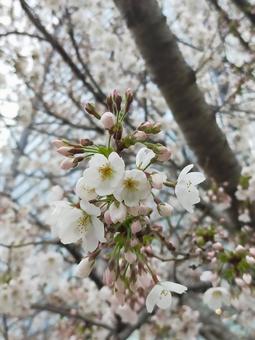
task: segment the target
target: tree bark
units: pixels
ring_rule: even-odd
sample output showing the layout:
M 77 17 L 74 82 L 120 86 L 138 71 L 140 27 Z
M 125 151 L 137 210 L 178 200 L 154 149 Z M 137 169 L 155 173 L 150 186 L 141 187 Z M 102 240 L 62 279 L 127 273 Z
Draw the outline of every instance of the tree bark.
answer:
M 199 165 L 203 168 L 207 175 L 213 178 L 219 184 L 229 182 L 226 191 L 233 197 L 240 176 L 241 168 L 223 133 L 217 124 L 214 113 L 210 107 L 206 102 L 202 93 L 198 87 L 195 74 L 185 61 L 179 49 L 175 38 L 167 24 L 164 16 L 156 0 L 113 0 L 119 9 L 126 21 L 129 28 L 133 35 L 137 45 L 152 75 L 153 80 L 157 84 L 171 111 L 186 139 L 188 144 L 197 157 Z

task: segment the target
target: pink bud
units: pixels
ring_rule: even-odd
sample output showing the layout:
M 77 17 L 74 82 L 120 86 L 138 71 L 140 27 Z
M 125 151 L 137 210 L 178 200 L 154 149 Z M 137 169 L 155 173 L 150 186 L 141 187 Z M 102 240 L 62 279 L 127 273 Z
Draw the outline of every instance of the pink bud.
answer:
M 255 257 L 255 247 L 253 247 L 249 249 L 249 253 L 253 256 Z
M 132 222 L 131 226 L 131 230 L 133 234 L 135 234 L 142 230 L 142 228 L 141 224 L 139 220 L 136 220 Z
M 151 208 L 148 207 L 142 204 L 139 206 L 138 213 L 139 215 L 143 215 L 144 216 L 148 215 L 151 211 Z
M 158 161 L 165 162 L 163 161 L 168 161 L 171 157 L 171 152 L 167 147 L 163 146 L 161 146 L 160 148 L 159 146 L 157 157 Z
M 61 140 L 55 140 L 51 143 L 56 147 L 59 148 L 65 146 L 66 144 Z
M 61 162 L 60 167 L 64 170 L 68 170 L 75 167 L 75 164 L 74 164 L 72 159 L 65 159 Z
M 254 265 L 255 263 L 255 258 L 251 256 L 248 256 L 247 254 L 246 259 L 247 263 L 251 265 Z
M 78 277 L 83 278 L 88 277 L 90 273 L 92 270 L 93 266 L 93 262 L 92 262 L 87 258 L 85 258 L 78 264 L 75 271 L 75 275 Z
M 107 211 L 105 211 L 104 216 L 104 220 L 107 225 L 109 225 L 113 224 L 113 222 L 110 215 L 110 213 L 107 209 Z
M 244 252 L 245 250 L 245 249 L 242 245 L 238 245 L 235 249 L 235 252 L 240 253 Z
M 223 249 L 223 247 L 221 243 L 219 242 L 217 242 L 213 244 L 213 249 L 219 251 Z
M 115 279 L 115 274 L 107 267 L 103 274 L 103 281 L 107 286 L 111 286 Z
M 166 217 L 171 215 L 173 211 L 173 210 L 172 206 L 166 203 L 162 204 L 161 202 L 158 206 L 158 211 L 161 216 Z
M 134 137 L 136 141 L 145 141 L 147 139 L 148 135 L 143 131 L 137 131 L 134 133 Z
M 244 285 L 244 281 L 240 278 L 235 278 L 235 281 L 238 286 L 243 287 Z
M 116 118 L 113 113 L 109 112 L 106 112 L 101 116 L 100 121 L 105 129 L 110 129 L 114 126 L 116 122 Z
M 58 147 L 57 152 L 62 155 L 67 157 L 71 155 L 70 151 L 70 147 L 64 146 L 63 146 L 59 148 Z
M 124 256 L 126 260 L 129 264 L 131 264 L 135 262 L 137 258 L 135 254 L 129 251 L 124 255 Z

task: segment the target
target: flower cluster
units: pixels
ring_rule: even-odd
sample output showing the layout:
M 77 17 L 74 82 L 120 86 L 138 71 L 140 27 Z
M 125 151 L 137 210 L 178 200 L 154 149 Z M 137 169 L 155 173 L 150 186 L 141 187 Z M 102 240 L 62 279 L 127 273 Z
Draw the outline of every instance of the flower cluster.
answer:
M 76 275 L 82 277 L 88 276 L 92 270 L 97 257 L 102 256 L 107 260 L 107 266 L 104 273 L 104 283 L 112 288 L 121 304 L 129 303 L 132 308 L 143 303 L 149 287 L 154 283 L 155 285 L 147 296 L 146 303 L 148 312 L 152 312 L 155 305 L 164 309 L 171 305 L 171 291 L 182 295 L 188 288 L 176 283 L 160 281 L 150 259 L 151 243 L 156 239 L 160 240 L 166 248 L 174 251 L 174 246 L 164 236 L 163 229 L 154 222 L 155 217 L 161 218 L 168 217 L 172 214 L 173 208 L 171 204 L 161 200 L 161 190 L 174 190 L 180 205 L 189 212 L 193 212 L 194 205 L 200 201 L 198 190 L 196 186 L 205 180 L 203 174 L 199 172 L 190 172 L 193 165 L 187 165 L 180 173 L 177 181 L 168 178 L 164 172 L 157 169 L 157 163 L 161 165 L 170 159 L 172 153 L 167 147 L 155 140 L 161 129 L 160 124 L 149 121 L 141 124 L 134 130 L 130 132 L 126 132 L 124 123 L 129 111 L 133 98 L 132 92 L 128 89 L 122 98 L 116 90 L 106 99 L 108 111 L 101 115 L 92 104 L 86 104 L 85 109 L 105 130 L 108 134 L 108 140 L 107 145 L 94 145 L 92 141 L 83 138 L 78 144 L 62 140 L 58 140 L 54 142 L 58 152 L 66 157 L 61 166 L 66 169 L 74 168 L 84 160 L 88 160 L 88 164 L 81 178 L 77 181 L 75 189 L 75 196 L 72 201 L 60 200 L 53 202 L 50 222 L 54 236 L 59 237 L 63 244 L 73 243 L 81 240 L 85 256 L 77 268 Z M 135 166 L 127 165 L 124 160 L 132 157 L 136 151 Z

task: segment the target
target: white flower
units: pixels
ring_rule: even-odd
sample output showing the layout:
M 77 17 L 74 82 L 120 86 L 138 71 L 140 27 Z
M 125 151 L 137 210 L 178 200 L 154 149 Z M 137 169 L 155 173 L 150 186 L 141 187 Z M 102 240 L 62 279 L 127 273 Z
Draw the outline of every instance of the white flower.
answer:
M 89 163 L 89 168 L 84 171 L 84 179 L 91 187 L 95 188 L 95 192 L 99 195 L 103 196 L 112 194 L 119 185 L 123 177 L 125 165 L 123 160 L 116 152 L 112 152 L 108 159 L 102 154 L 97 154 L 92 157 Z
M 97 247 L 99 242 L 105 242 L 104 233 L 104 224 L 97 218 L 101 213 L 100 209 L 94 205 L 88 202 L 82 200 L 80 203 L 81 209 L 73 207 L 66 202 L 64 202 L 58 207 L 59 211 L 57 212 L 58 216 L 58 220 L 56 222 L 57 227 L 56 231 L 62 243 L 67 244 L 75 242 L 82 239 L 85 250 L 90 252 L 94 251 Z
M 156 155 L 155 154 L 152 150 L 145 147 L 142 147 L 137 154 L 136 159 L 136 164 L 137 168 L 143 170 L 147 168 L 150 164 L 152 160 Z
M 199 202 L 200 202 L 199 192 L 195 186 L 199 184 L 205 180 L 205 178 L 203 174 L 199 172 L 195 172 L 189 173 L 189 172 L 193 166 L 193 164 L 186 166 L 181 172 L 178 177 L 176 186 L 175 187 L 175 193 L 179 202 L 180 202 L 184 209 L 191 213 L 193 212 L 193 205 Z
M 205 293 L 203 297 L 203 302 L 208 305 L 208 307 L 212 309 L 212 310 L 216 310 L 222 307 L 223 304 L 228 305 L 230 305 L 230 295 L 227 289 L 222 287 L 216 287 L 214 288 L 209 288 Z
M 146 307 L 148 312 L 150 313 L 152 312 L 155 305 L 157 305 L 159 308 L 166 309 L 170 307 L 172 302 L 172 296 L 171 292 L 173 292 L 179 294 L 183 294 L 187 289 L 188 288 L 184 286 L 176 283 L 166 281 L 164 282 L 160 282 L 154 286 L 148 295 L 146 299 Z
M 79 263 L 75 269 L 75 276 L 80 277 L 78 278 L 83 278 L 88 277 L 92 270 L 94 262 L 89 260 L 89 258 L 85 258 Z
M 82 177 L 81 177 L 76 184 L 75 192 L 78 197 L 83 200 L 89 201 L 95 199 L 96 199 L 97 195 L 95 191 L 95 188 L 91 187 L 86 178 Z
M 120 203 L 113 202 L 110 207 L 109 209 L 110 217 L 113 223 L 122 222 L 126 219 L 127 213 L 127 209 L 124 204 Z
M 114 195 L 116 199 L 120 202 L 124 201 L 125 204 L 129 207 L 133 207 L 138 206 L 140 200 L 144 199 L 149 196 L 150 191 L 150 187 L 148 182 L 146 176 L 143 171 L 134 169 L 125 171 L 124 179 L 119 187 L 115 190 Z

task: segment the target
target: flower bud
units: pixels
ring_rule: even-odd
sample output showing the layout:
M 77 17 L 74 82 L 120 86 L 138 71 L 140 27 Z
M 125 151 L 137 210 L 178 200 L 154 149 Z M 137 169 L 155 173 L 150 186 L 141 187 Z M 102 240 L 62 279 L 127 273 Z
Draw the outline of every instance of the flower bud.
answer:
M 173 211 L 173 207 L 170 205 L 166 203 L 162 204 L 161 202 L 159 205 L 158 203 L 157 209 L 158 207 L 158 211 L 161 216 L 166 217 L 171 215 Z
M 83 146 L 89 146 L 93 145 L 93 142 L 91 140 L 82 138 L 81 140 L 80 138 L 80 144 Z
M 247 285 L 251 284 L 252 280 L 252 276 L 249 274 L 245 274 L 247 273 L 243 274 L 242 278 L 243 280 Z
M 100 117 L 100 114 L 96 111 L 95 106 L 90 103 L 86 103 L 84 106 L 84 110 L 89 114 L 93 116 L 98 119 L 100 119 L 101 115 Z
M 162 162 L 167 161 L 171 158 L 171 152 L 168 148 L 164 146 L 160 146 L 158 150 L 157 159 Z
M 133 234 L 135 234 L 141 231 L 142 229 L 142 228 L 141 224 L 139 220 L 136 220 L 132 222 L 131 226 L 131 230 Z
M 162 189 L 163 185 L 163 183 L 167 180 L 167 176 L 163 173 L 154 173 L 156 174 L 152 174 L 151 177 L 152 183 L 152 187 L 159 190 Z
M 104 216 L 104 220 L 107 225 L 111 225 L 113 222 L 111 218 L 109 210 L 107 210 L 106 212 L 105 210 Z
M 235 281 L 236 283 L 239 287 L 243 287 L 245 283 L 244 282 L 242 279 L 237 277 L 236 279 L 235 277 Z
M 148 135 L 143 131 L 135 131 L 134 135 L 133 133 L 133 137 L 134 137 L 136 141 L 145 141 L 148 137 Z
M 83 278 L 88 277 L 92 270 L 94 262 L 90 261 L 89 258 L 85 258 L 78 264 L 75 271 L 75 275 L 78 277 Z
M 255 263 L 255 258 L 251 256 L 248 256 L 247 254 L 246 259 L 247 263 L 251 265 L 254 265 Z
M 75 167 L 76 167 L 77 163 L 76 165 L 73 161 L 73 159 L 68 158 L 70 159 L 65 159 L 61 162 L 60 167 L 64 170 L 69 170 Z
M 110 130 L 114 126 L 116 122 L 116 118 L 113 113 L 109 112 L 106 112 L 101 116 L 100 121 L 104 128 Z
M 217 242 L 213 244 L 213 249 L 219 251 L 223 249 L 223 247 L 221 243 L 219 242 Z
M 67 157 L 72 155 L 70 151 L 70 147 L 66 146 L 63 146 L 59 148 L 58 147 L 57 152 L 62 155 Z
M 103 281 L 107 286 L 111 286 L 112 284 L 115 280 L 115 276 L 114 272 L 110 271 L 111 270 L 107 267 L 103 274 Z
M 255 257 L 255 247 L 251 247 L 249 250 L 249 253 L 253 256 Z
M 238 253 L 242 253 L 246 250 L 245 249 L 242 245 L 238 245 L 235 249 L 235 252 Z
M 129 251 L 124 255 L 124 256 L 126 260 L 129 264 L 131 264 L 135 262 L 137 258 L 136 256 L 133 252 Z
M 132 103 L 134 97 L 133 95 L 133 91 L 132 93 L 131 89 L 127 89 L 125 93 L 125 108 L 124 110 L 126 114 L 129 111 L 131 103 Z
M 61 140 L 55 140 L 51 143 L 56 147 L 59 148 L 65 146 L 66 144 Z

